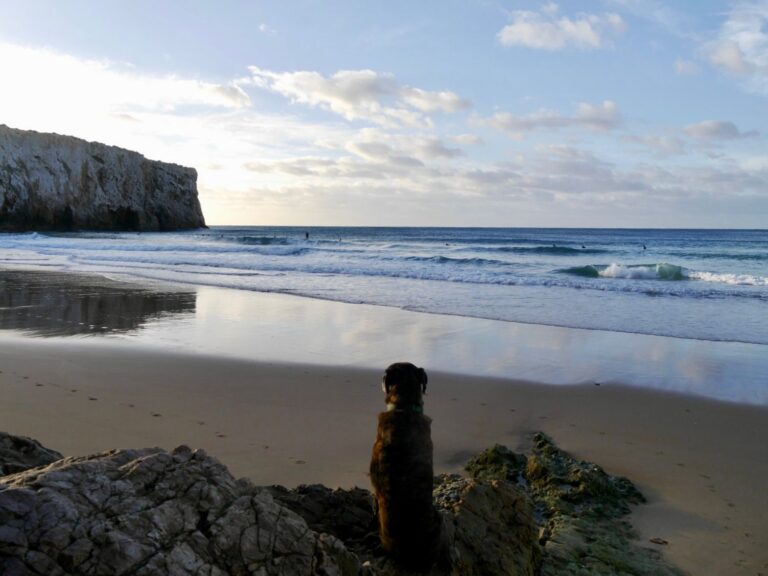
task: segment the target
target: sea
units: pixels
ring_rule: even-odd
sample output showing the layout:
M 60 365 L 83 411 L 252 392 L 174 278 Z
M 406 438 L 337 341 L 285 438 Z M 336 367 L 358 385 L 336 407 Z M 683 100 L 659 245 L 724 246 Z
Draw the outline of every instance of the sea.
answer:
M 406 310 L 509 322 L 712 341 L 768 345 L 768 230 L 718 230 L 354 227 L 235 227 L 213 226 L 208 229 L 165 233 L 42 233 L 0 234 L 0 268 L 61 271 L 92 274 L 131 282 L 223 287 L 244 291 L 282 293 L 334 301 L 392 307 Z

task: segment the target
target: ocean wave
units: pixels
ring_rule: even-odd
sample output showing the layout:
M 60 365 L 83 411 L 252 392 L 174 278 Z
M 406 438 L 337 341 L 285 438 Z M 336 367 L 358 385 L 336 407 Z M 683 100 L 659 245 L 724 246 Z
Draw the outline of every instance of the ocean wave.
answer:
M 485 247 L 481 248 L 482 251 L 493 252 L 518 254 L 523 255 L 530 254 L 537 255 L 573 256 L 587 254 L 602 254 L 609 253 L 609 250 L 588 248 L 576 248 L 564 246 L 533 246 L 529 247 L 511 246 L 500 246 L 496 247 Z
M 284 237 L 254 236 L 248 236 L 250 235 L 231 237 L 227 237 L 222 235 L 219 237 L 228 241 L 249 246 L 254 245 L 264 246 L 265 245 L 287 245 L 290 241 Z
M 472 258 L 459 258 L 443 256 L 407 256 L 401 259 L 408 261 L 439 264 L 472 265 L 478 266 L 487 265 L 507 265 L 508 263 L 503 261 L 497 260 L 474 257 Z
M 712 259 L 743 261 L 764 261 L 768 260 L 768 253 L 764 252 L 756 253 L 720 252 L 675 252 L 674 255 L 679 257 L 705 260 Z
M 744 286 L 768 286 L 768 277 L 763 277 L 745 274 L 722 274 L 707 272 L 691 272 L 688 277 L 693 280 L 698 280 L 706 282 L 710 282 Z
M 589 265 L 558 270 L 561 273 L 590 278 L 606 278 L 677 281 L 689 279 L 689 272 L 681 266 L 666 263 L 627 265 L 613 263 L 608 265 Z
M 557 272 L 587 278 L 606 278 L 636 280 L 682 281 L 691 280 L 723 284 L 745 286 L 768 286 L 768 277 L 757 276 L 748 274 L 720 273 L 690 270 L 678 265 L 665 263 L 628 265 L 614 263 L 609 265 L 589 265 L 558 270 Z

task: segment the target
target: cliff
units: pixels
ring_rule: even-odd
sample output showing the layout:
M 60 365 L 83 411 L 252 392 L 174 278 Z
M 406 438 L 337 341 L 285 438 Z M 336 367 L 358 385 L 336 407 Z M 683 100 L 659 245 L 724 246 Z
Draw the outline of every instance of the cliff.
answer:
M 60 135 L 19 130 L 0 125 L 0 231 L 48 230 L 116 230 L 163 231 L 204 227 L 205 223 L 198 198 L 196 183 L 197 174 L 194 169 L 147 159 L 141 154 L 116 147 Z

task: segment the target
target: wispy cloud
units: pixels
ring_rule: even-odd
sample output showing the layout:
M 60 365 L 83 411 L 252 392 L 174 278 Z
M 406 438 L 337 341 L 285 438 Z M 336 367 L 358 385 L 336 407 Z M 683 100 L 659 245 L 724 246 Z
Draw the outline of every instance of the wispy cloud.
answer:
M 693 76 L 699 74 L 701 70 L 698 64 L 692 61 L 679 58 L 677 58 L 674 63 L 674 67 L 676 75 L 685 76 Z
M 452 113 L 469 108 L 472 104 L 451 91 L 431 91 L 399 84 L 393 75 L 369 70 L 344 70 L 328 76 L 312 71 L 275 72 L 252 66 L 250 82 L 254 85 L 281 94 L 293 102 L 330 111 L 351 121 L 362 120 L 385 126 L 395 126 L 425 127 L 432 125 L 428 114 L 437 112 Z
M 739 2 L 731 9 L 716 38 L 704 46 L 704 51 L 710 62 L 719 69 L 742 78 L 745 88 L 750 91 L 768 95 L 768 0 L 759 0 L 750 2 Z
M 511 23 L 503 27 L 497 35 L 499 42 L 505 46 L 520 46 L 528 48 L 552 51 L 560 50 L 570 46 L 581 49 L 598 49 L 606 44 L 606 36 L 623 32 L 626 26 L 621 16 L 615 13 L 591 14 L 581 14 L 573 18 L 561 15 L 557 4 L 549 3 L 538 12 L 520 10 L 511 12 Z
M 193 105 L 201 105 L 215 108 L 234 109 L 246 107 L 250 104 L 250 97 L 234 83 L 222 84 L 172 76 L 154 76 L 137 73 L 131 69 L 108 61 L 80 59 L 44 49 L 35 49 L 9 44 L 0 44 L 0 76 L 4 79 L 0 97 L 0 109 L 30 110 L 35 114 L 47 114 L 46 108 L 52 104 L 92 112 L 105 111 L 118 114 L 126 110 L 167 111 Z
M 701 140 L 707 140 L 711 141 L 718 140 L 731 140 L 756 137 L 760 134 L 753 130 L 745 132 L 740 131 L 734 123 L 729 121 L 719 121 L 709 120 L 686 126 L 684 130 L 690 137 Z
M 507 112 L 500 112 L 488 118 L 480 119 L 480 123 L 500 130 L 517 139 L 522 139 L 530 132 L 549 129 L 557 129 L 577 127 L 586 128 L 590 130 L 604 131 L 617 128 L 621 123 L 621 117 L 616 104 L 612 101 L 607 100 L 599 104 L 580 103 L 575 114 L 571 115 L 566 115 L 550 110 L 542 110 L 526 116 L 516 116 Z

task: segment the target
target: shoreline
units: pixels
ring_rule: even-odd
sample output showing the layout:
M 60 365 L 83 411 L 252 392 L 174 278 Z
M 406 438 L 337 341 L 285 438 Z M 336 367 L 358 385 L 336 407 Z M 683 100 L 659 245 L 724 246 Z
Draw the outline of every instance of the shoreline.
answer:
M 1 422 L 5 431 L 32 437 L 70 457 L 117 448 L 159 446 L 170 450 L 181 443 L 204 449 L 227 465 L 235 476 L 247 476 L 257 484 L 323 483 L 329 486 L 369 488 L 366 473 L 379 412 L 383 407 L 380 386 L 381 370 L 342 366 L 258 362 L 149 349 L 138 346 L 14 338 L 6 338 L 0 353 Z M 530 434 L 541 429 L 565 450 L 632 480 L 650 501 L 634 510 L 631 520 L 646 546 L 650 538 L 662 538 L 670 543 L 660 548 L 670 561 L 693 574 L 754 574 L 768 567 L 768 553 L 760 542 L 768 501 L 763 488 L 768 469 L 763 443 L 768 436 L 768 409 L 612 384 L 555 386 L 505 379 L 446 374 L 426 365 L 430 378 L 425 411 L 432 417 L 436 473 L 459 471 L 469 457 L 497 442 L 520 451 Z
M 114 280 L 102 276 L 51 272 L 0 271 L 0 327 L 14 329 L 29 337 L 42 337 L 47 340 L 83 339 L 163 349 L 170 352 L 185 351 L 237 359 L 379 369 L 401 358 L 405 349 L 414 363 L 468 376 L 493 377 L 560 385 L 617 383 L 755 405 L 768 406 L 768 346 L 561 327 L 412 311 L 369 304 L 352 304 L 302 296 L 205 286 L 187 287 L 162 283 L 137 284 Z

